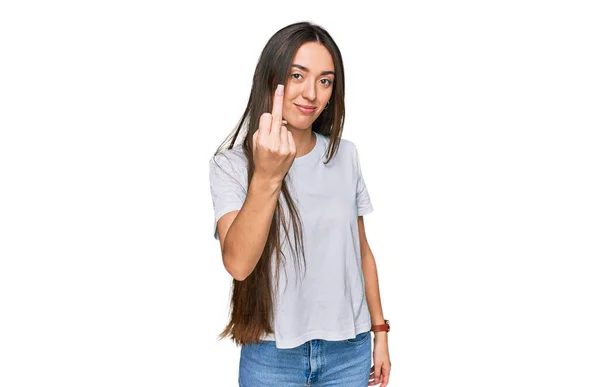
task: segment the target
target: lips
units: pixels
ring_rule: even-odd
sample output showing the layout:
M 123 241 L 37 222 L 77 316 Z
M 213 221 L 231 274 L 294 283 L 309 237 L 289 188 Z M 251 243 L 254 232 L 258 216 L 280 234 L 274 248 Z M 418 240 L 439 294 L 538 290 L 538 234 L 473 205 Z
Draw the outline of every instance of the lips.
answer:
M 298 110 L 305 114 L 312 114 L 316 109 L 316 107 L 306 106 L 304 105 L 294 104 Z

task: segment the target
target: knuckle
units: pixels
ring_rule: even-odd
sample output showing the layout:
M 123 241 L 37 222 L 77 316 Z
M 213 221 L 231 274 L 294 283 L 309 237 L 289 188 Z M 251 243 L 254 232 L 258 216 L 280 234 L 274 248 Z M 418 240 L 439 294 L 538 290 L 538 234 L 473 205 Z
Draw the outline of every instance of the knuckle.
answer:
M 271 118 L 269 114 L 269 116 L 265 116 L 263 115 L 259 121 L 259 127 L 261 127 L 270 126 L 271 122 Z

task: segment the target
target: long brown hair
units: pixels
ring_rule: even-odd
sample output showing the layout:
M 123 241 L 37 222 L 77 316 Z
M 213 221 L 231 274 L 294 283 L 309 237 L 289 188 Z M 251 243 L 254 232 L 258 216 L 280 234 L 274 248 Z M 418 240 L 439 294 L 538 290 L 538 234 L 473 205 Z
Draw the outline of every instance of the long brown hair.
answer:
M 247 128 L 241 143 L 248 165 L 247 174 L 249 183 L 254 173 L 255 166 L 253 160 L 253 134 L 257 131 L 260 117 L 263 113 L 272 111 L 272 99 L 277 84 L 287 84 L 291 71 L 292 60 L 301 45 L 308 42 L 316 42 L 322 44 L 329 52 L 333 59 L 335 74 L 333 89 L 328 108 L 323 110 L 312 126 L 312 130 L 330 138 L 326 164 L 330 161 L 337 151 L 342 133 L 345 114 L 344 93 L 344 73 L 342 57 L 338 47 L 327 31 L 318 25 L 308 22 L 299 22 L 285 27 L 274 34 L 266 44 L 261 54 L 256 67 L 249 99 L 245 110 L 235 129 L 217 149 L 215 156 L 222 150 L 224 145 L 228 142 L 227 150 L 233 148 L 242 128 Z M 220 335 L 219 339 L 229 336 L 238 345 L 259 341 L 264 333 L 273 334 L 273 306 L 275 301 L 277 281 L 283 254 L 280 242 L 280 226 L 285 232 L 285 237 L 290 246 L 289 224 L 284 220 L 284 208 L 279 198 L 274 212 L 265 247 L 252 273 L 244 281 L 233 280 L 233 290 L 230 305 L 230 321 Z M 294 204 L 285 179 L 282 183 L 281 191 L 285 200 L 293 229 L 295 261 L 296 265 L 300 264 L 299 254 L 301 250 L 305 265 L 304 249 L 300 216 Z M 276 283 L 271 285 L 271 261 L 274 250 L 276 254 Z

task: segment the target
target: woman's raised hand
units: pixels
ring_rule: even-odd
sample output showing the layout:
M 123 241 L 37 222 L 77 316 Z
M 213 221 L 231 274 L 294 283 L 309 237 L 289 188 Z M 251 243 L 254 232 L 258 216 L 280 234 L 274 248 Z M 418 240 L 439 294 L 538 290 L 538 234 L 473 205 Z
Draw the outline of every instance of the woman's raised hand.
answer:
M 282 117 L 284 86 L 280 84 L 277 88 L 274 96 L 272 113 L 263 113 L 260 118 L 259 125 L 259 129 L 253 134 L 253 156 L 255 167 L 255 173 L 265 179 L 279 183 L 283 180 L 286 174 L 294 161 L 296 153 L 296 147 L 292 135 L 283 124 Z

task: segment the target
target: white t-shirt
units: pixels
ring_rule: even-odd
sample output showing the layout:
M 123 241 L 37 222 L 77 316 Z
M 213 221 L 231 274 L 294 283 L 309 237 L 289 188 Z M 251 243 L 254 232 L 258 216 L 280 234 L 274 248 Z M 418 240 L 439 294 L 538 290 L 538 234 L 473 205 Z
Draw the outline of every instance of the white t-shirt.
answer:
M 348 140 L 341 139 L 337 153 L 328 164 L 324 164 L 330 137 L 314 132 L 317 138 L 316 146 L 307 154 L 294 160 L 286 179 L 297 209 L 301 218 L 306 262 L 306 272 L 304 277 L 304 265 L 300 265 L 300 273 L 282 227 L 280 230 L 280 239 L 286 259 L 281 265 L 279 276 L 279 285 L 274 308 L 273 334 L 263 336 L 262 340 L 275 340 L 276 348 L 293 348 L 313 339 L 336 341 L 353 338 L 358 334 L 371 330 L 371 321 L 366 299 L 358 229 L 358 217 L 372 212 L 373 208 L 361 171 L 359 157 L 355 144 Z M 217 221 L 224 214 L 241 208 L 245 200 L 247 189 L 247 161 L 240 145 L 224 151 L 210 160 L 210 182 L 215 215 L 214 220 L 214 236 L 218 241 Z M 285 215 L 289 216 L 282 193 L 279 194 Z M 272 263 L 272 279 L 275 280 L 274 257 Z M 292 245 L 294 240 L 293 228 L 289 226 Z M 224 170 L 215 165 L 215 158 Z

